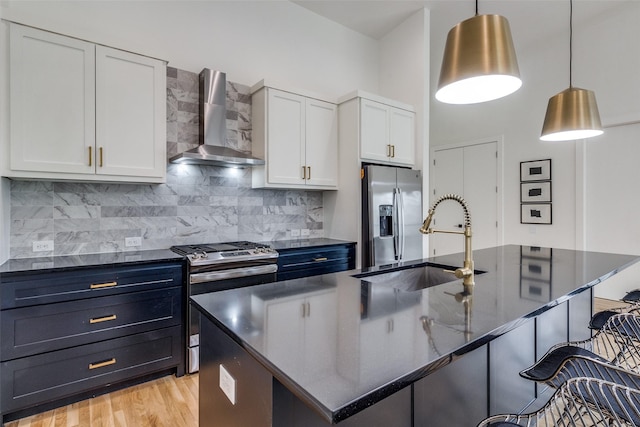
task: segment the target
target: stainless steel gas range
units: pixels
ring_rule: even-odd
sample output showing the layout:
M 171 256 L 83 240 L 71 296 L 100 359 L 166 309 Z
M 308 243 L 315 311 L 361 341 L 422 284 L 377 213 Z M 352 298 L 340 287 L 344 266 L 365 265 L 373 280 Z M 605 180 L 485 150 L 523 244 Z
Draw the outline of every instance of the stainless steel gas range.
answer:
M 244 241 L 234 242 L 192 245 L 174 246 L 170 249 L 179 254 L 186 256 L 188 264 L 188 283 L 187 300 L 193 295 L 264 283 L 274 282 L 276 278 L 278 253 L 268 245 Z M 199 371 L 199 317 L 197 311 L 189 303 L 187 308 L 188 330 L 188 370 L 190 374 Z

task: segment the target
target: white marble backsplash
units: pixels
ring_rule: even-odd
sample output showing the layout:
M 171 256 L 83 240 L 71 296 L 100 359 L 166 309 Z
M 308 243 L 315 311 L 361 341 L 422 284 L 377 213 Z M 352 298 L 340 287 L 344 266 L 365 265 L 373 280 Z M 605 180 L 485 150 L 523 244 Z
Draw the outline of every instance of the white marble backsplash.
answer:
M 113 184 L 34 181 L 11 181 L 10 258 L 17 258 L 158 249 L 165 249 L 173 245 L 243 240 L 264 241 L 291 239 L 291 230 L 310 229 L 310 237 L 323 237 L 322 192 L 251 189 L 251 169 L 233 169 L 211 166 L 180 165 L 168 164 L 166 184 Z M 198 78 L 196 74 L 169 67 L 167 74 L 167 157 L 198 145 Z M 251 99 L 248 86 L 227 82 L 227 146 L 244 151 L 251 150 Z M 54 251 L 33 252 L 33 244 L 37 241 L 54 241 Z M 138 247 L 125 247 L 126 237 L 141 237 L 142 245 Z

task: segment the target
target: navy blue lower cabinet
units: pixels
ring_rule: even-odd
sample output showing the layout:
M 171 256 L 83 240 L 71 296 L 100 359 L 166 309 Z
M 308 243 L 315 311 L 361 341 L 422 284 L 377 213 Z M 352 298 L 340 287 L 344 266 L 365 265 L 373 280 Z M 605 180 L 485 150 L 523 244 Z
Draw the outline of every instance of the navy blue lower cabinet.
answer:
M 279 257 L 278 264 L 277 280 L 287 280 L 354 269 L 355 267 L 355 243 L 344 243 L 339 244 L 324 246 L 298 247 L 278 248 Z
M 4 422 L 42 411 L 168 373 L 183 375 L 185 370 L 185 330 L 184 325 L 185 289 L 184 265 L 182 259 L 111 265 L 90 266 L 32 271 L 20 271 L 3 276 L 0 291 L 2 298 L 0 317 L 0 411 Z
M 2 387 L 1 402 L 4 412 L 11 412 L 70 396 L 91 389 L 97 389 L 101 386 L 172 367 L 178 364 L 184 350 L 180 344 L 182 332 L 178 326 L 86 345 L 14 360 L 2 363 L 1 367 Z

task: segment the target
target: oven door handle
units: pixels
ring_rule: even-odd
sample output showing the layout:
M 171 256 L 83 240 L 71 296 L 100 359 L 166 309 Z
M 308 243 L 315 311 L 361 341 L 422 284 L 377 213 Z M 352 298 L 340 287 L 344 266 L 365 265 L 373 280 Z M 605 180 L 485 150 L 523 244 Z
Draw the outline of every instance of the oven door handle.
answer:
M 278 269 L 277 264 L 267 264 L 269 265 L 264 265 L 240 268 L 232 269 L 201 273 L 194 273 L 190 275 L 190 284 L 194 284 L 208 282 L 223 280 L 242 277 L 246 277 L 264 274 L 275 273 Z

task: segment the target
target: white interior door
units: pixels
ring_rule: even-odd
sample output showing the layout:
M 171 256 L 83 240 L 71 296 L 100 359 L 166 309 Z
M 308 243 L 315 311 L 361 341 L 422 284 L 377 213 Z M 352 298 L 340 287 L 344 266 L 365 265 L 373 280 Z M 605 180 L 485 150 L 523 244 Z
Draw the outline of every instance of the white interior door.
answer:
M 431 201 L 429 207 L 442 195 L 451 193 L 460 195 L 464 197 L 464 183 L 463 179 L 464 165 L 463 148 L 437 150 L 432 164 L 435 174 Z M 463 224 L 463 211 L 456 201 L 444 201 L 437 207 L 431 227 L 435 229 L 448 230 L 463 230 L 459 225 Z M 464 241 L 462 237 L 448 234 L 436 233 L 429 236 L 430 256 L 441 255 L 460 252 L 464 250 Z
M 486 142 L 451 148 L 435 149 L 434 154 L 433 175 L 433 187 L 431 205 L 442 195 L 450 193 L 461 195 L 467 202 L 471 216 L 472 230 L 472 249 L 476 249 L 497 246 L 499 241 L 498 232 L 498 217 L 499 207 L 498 186 L 499 166 L 497 154 L 497 142 Z M 444 201 L 437 208 L 433 228 L 447 230 L 463 230 L 463 211 L 456 201 Z M 430 256 L 461 252 L 465 249 L 463 237 L 437 233 L 430 236 Z
M 496 142 L 469 146 L 464 148 L 464 197 L 468 204 L 471 215 L 473 236 L 472 241 L 473 249 L 478 249 L 498 246 L 497 226 L 498 220 L 497 169 Z

